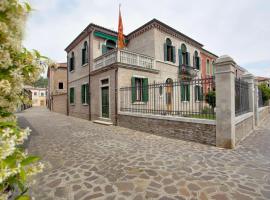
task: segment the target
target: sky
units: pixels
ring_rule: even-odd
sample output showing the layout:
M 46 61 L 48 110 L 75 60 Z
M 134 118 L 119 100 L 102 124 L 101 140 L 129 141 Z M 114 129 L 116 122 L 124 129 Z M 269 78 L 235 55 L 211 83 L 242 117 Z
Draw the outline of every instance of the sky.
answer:
M 121 10 L 125 34 L 129 33 L 140 26 L 154 18 L 163 22 L 203 44 L 204 48 L 218 55 L 229 55 L 240 65 L 255 75 L 260 76 L 270 76 L 270 0 L 216 0 L 158 0 L 70 0 L 28 0 L 34 9 L 28 20 L 24 43 L 27 48 L 39 50 L 44 55 L 57 62 L 66 62 L 66 54 L 64 50 L 73 39 L 90 23 L 94 23 L 113 30 L 117 31 L 118 23 L 118 7 L 121 2 Z

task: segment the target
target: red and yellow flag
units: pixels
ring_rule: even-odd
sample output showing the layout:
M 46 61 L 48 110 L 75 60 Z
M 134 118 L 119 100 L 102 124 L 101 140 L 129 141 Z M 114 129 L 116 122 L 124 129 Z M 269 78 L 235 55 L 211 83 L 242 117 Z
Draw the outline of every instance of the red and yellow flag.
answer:
M 119 5 L 119 14 L 118 29 L 118 48 L 121 49 L 125 47 L 124 39 L 123 30 L 123 26 L 121 14 L 120 7 Z

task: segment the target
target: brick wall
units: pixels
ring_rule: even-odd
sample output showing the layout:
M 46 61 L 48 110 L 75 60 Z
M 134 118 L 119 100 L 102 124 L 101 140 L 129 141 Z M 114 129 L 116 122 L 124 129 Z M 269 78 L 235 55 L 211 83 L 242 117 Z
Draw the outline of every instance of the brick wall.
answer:
M 52 111 L 57 112 L 63 114 L 65 114 L 66 116 L 67 112 L 67 94 L 58 94 L 60 95 L 55 95 L 53 96 L 53 100 Z
M 206 144 L 215 145 L 216 141 L 216 128 L 214 124 L 198 123 L 179 121 L 160 119 L 156 118 L 144 117 L 135 116 L 119 114 L 118 117 L 118 125 L 135 130 L 147 132 L 157 135 L 174 138 L 198 142 Z

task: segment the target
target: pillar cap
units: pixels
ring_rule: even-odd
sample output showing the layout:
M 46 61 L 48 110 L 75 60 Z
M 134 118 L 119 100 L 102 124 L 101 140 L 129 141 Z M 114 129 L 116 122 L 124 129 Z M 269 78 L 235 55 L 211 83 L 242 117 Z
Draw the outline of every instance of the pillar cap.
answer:
M 230 56 L 226 55 L 223 55 L 221 56 L 216 60 L 215 65 L 221 65 L 226 63 L 227 65 L 229 63 L 235 65 L 236 63 L 235 62 Z

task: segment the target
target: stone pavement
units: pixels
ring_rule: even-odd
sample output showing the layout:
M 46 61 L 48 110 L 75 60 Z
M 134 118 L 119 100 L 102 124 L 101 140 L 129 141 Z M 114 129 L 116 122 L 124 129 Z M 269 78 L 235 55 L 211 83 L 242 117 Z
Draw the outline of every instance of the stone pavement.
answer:
M 63 199 L 72 200 L 108 199 L 129 200 L 153 199 L 166 200 L 197 199 L 204 200 L 209 199 L 220 200 L 233 199 L 240 200 L 259 199 L 270 199 L 270 127 L 268 118 L 268 126 L 263 126 L 258 129 L 234 150 L 226 150 L 210 146 L 184 141 L 157 136 L 120 127 L 98 125 L 88 121 L 62 115 L 39 108 L 32 108 L 18 114 L 19 121 L 22 126 L 29 126 L 34 130 L 27 145 L 30 153 L 41 156 L 46 166 L 45 171 L 36 177 L 36 183 L 30 190 L 36 200 L 59 200 Z

